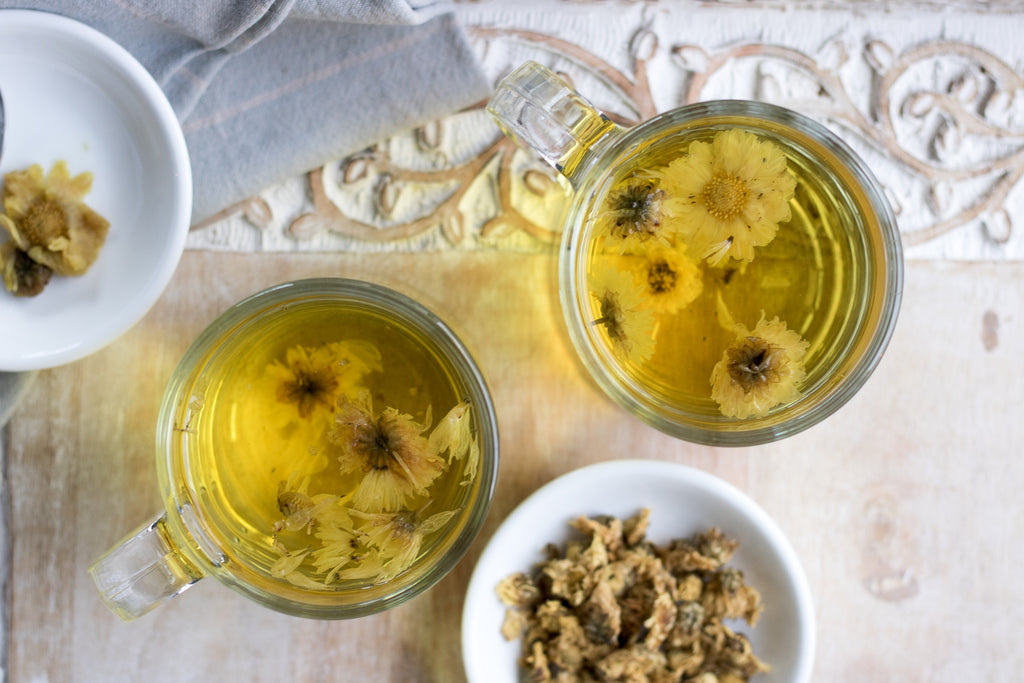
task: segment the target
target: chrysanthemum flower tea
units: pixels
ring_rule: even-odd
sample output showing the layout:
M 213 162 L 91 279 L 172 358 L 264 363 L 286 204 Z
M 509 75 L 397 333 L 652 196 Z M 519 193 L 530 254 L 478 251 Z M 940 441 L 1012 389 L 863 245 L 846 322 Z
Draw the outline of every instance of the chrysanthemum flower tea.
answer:
M 731 100 L 700 102 L 669 110 L 631 128 L 620 127 L 557 74 L 533 61 L 518 66 L 498 84 L 487 108 L 503 131 L 564 175 L 575 191 L 563 217 L 564 229 L 559 259 L 559 290 L 568 332 L 584 366 L 610 398 L 655 427 L 682 438 L 708 444 L 749 445 L 777 440 L 813 425 L 846 403 L 874 370 L 891 335 L 902 291 L 902 253 L 895 219 L 879 183 L 852 150 L 830 130 L 796 112 L 765 103 Z
M 102 555 L 88 569 L 102 599 L 122 620 L 134 620 L 208 576 L 263 606 L 296 616 L 329 619 L 355 618 L 390 609 L 430 589 L 459 562 L 485 521 L 497 475 L 499 448 L 496 414 L 486 382 L 471 354 L 452 329 L 429 309 L 399 292 L 372 283 L 340 278 L 320 278 L 281 283 L 240 301 L 219 315 L 189 346 L 168 382 L 160 408 L 156 440 L 157 472 L 165 509 Z
M 798 399 L 806 384 L 820 381 L 819 361 L 833 353 L 857 302 L 844 294 L 863 285 L 865 254 L 846 227 L 854 219 L 841 187 L 806 148 L 740 117 L 723 117 L 665 132 L 619 163 L 585 210 L 589 241 L 585 246 L 592 325 L 604 332 L 608 359 L 666 403 L 695 413 L 742 419 L 763 416 Z M 754 339 L 765 318 L 775 321 L 776 339 Z M 811 151 L 826 155 L 823 147 Z
M 207 513 L 219 517 L 217 528 L 233 538 L 229 546 L 247 565 L 262 567 L 266 575 L 315 591 L 384 584 L 407 570 L 438 537 L 454 526 L 470 499 L 480 455 L 473 407 L 436 351 L 415 331 L 369 310 L 335 304 L 328 309 L 317 305 L 297 306 L 278 323 L 222 352 L 206 375 L 202 404 L 195 406 L 190 425 L 197 445 L 191 473 L 213 501 Z

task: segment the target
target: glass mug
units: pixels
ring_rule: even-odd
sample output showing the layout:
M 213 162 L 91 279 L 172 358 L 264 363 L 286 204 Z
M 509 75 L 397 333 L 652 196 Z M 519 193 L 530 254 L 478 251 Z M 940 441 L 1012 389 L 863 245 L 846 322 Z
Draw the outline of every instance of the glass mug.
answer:
M 752 445 L 778 440 L 816 424 L 850 399 L 876 367 L 893 331 L 901 296 L 903 272 L 902 251 L 894 216 L 877 181 L 862 161 L 828 129 L 797 113 L 761 102 L 711 101 L 673 109 L 629 130 L 616 125 L 547 68 L 528 61 L 500 82 L 487 108 L 505 133 L 564 175 L 575 190 L 566 214 L 559 258 L 559 292 L 569 334 L 581 360 L 601 388 L 619 404 L 654 427 L 679 438 L 708 445 Z
M 357 617 L 390 608 L 430 588 L 456 564 L 481 528 L 492 498 L 498 463 L 497 423 L 489 390 L 471 355 L 449 327 L 424 306 L 386 287 L 345 279 L 313 279 L 279 285 L 237 303 L 215 320 L 190 346 L 170 378 L 159 414 L 156 444 L 159 484 L 167 510 L 99 558 L 89 571 L 105 603 L 124 620 L 134 619 L 208 575 L 271 609 L 298 616 L 329 619 Z

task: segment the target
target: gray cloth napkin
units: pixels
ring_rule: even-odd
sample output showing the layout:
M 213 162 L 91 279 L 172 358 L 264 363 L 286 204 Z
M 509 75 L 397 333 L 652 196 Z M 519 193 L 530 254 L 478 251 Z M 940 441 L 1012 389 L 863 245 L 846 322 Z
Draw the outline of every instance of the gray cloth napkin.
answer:
M 185 132 L 194 175 L 194 221 L 198 221 L 281 180 L 309 170 L 330 159 L 343 157 L 387 136 L 448 114 L 486 98 L 490 88 L 447 2 L 411 0 L 0 0 L 0 8 L 22 7 L 54 12 L 79 20 L 103 32 L 127 49 L 149 70 L 171 101 Z
M 0 0 L 0 8 L 38 9 L 68 16 L 100 30 L 127 49 L 147 68 L 161 86 L 182 123 L 193 169 L 194 197 L 193 221 L 200 221 L 270 185 L 356 151 L 390 135 L 465 108 L 487 97 L 490 88 L 464 35 L 445 1 L 412 0 Z M 30 375 L 0 373 L 0 427 L 5 423 Z

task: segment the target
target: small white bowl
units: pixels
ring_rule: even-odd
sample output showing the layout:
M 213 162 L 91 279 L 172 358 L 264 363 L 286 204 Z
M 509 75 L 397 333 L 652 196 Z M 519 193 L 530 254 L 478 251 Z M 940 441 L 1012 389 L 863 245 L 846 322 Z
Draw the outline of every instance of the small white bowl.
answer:
M 0 88 L 7 116 L 0 174 L 38 164 L 48 173 L 55 160 L 64 159 L 72 176 L 87 170 L 94 174 L 93 188 L 84 200 L 111 223 L 106 243 L 89 271 L 81 277 L 53 277 L 43 293 L 31 298 L 16 298 L 0 286 L 0 371 L 13 371 L 51 367 L 74 361 L 103 347 L 126 331 L 150 309 L 169 281 L 182 255 L 191 217 L 192 185 L 190 164 L 182 131 L 168 100 L 148 72 L 128 52 L 106 36 L 78 22 L 60 16 L 36 11 L 0 10 Z M 0 229 L 0 243 L 7 235 Z
M 755 654 L 771 665 L 773 671 L 756 676 L 760 683 L 805 683 L 810 680 L 815 648 L 815 618 L 808 582 L 792 546 L 769 516 L 747 496 L 729 484 L 703 471 L 677 464 L 639 459 L 606 462 L 573 471 L 545 485 L 516 508 L 497 530 L 478 561 L 467 592 L 462 621 L 462 647 L 465 670 L 470 683 L 519 683 L 518 660 L 521 653 L 521 641 L 506 641 L 500 633 L 505 611 L 494 590 L 499 581 L 511 573 L 529 570 L 544 558 L 542 550 L 546 543 L 562 544 L 572 535 L 568 522 L 581 515 L 610 514 L 624 519 L 645 507 L 651 510 L 648 538 L 658 544 L 717 527 L 740 544 L 729 565 L 742 570 L 748 583 L 760 591 L 765 608 L 755 628 L 742 623 L 738 630 L 749 636 Z

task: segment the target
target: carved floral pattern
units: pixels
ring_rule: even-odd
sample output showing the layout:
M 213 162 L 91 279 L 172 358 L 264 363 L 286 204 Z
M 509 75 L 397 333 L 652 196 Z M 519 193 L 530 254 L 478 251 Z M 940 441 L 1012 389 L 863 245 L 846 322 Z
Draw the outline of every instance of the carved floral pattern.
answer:
M 710 49 L 702 45 L 666 43 L 647 20 L 632 36 L 624 70 L 565 38 L 522 29 L 475 27 L 469 33 L 484 54 L 498 44 L 512 42 L 569 79 L 600 83 L 608 90 L 600 106 L 619 124 L 630 126 L 657 114 L 648 69 L 652 60 L 667 57 L 683 103 L 730 97 L 767 101 L 801 111 L 835 130 L 867 161 L 881 181 L 897 215 L 905 246 L 919 245 L 966 226 L 980 226 L 986 239 L 996 246 L 1009 241 L 1015 228 L 1009 204 L 1024 174 L 1024 79 L 1013 67 L 979 46 L 939 39 L 898 52 L 882 40 L 838 37 L 811 54 L 784 45 L 750 42 Z M 512 237 L 526 238 L 539 249 L 558 241 L 559 230 L 539 210 L 528 211 L 531 199 L 556 208 L 568 191 L 548 168 L 519 151 L 486 120 L 482 102 L 477 107 L 379 144 L 308 174 L 311 207 L 284 227 L 285 235 L 299 243 L 329 233 L 363 245 L 393 243 L 418 248 L 468 248 L 502 243 Z M 269 205 L 258 197 L 226 210 L 214 220 L 242 212 L 249 223 L 264 228 L 274 220 Z M 457 139 L 463 151 L 450 152 Z

